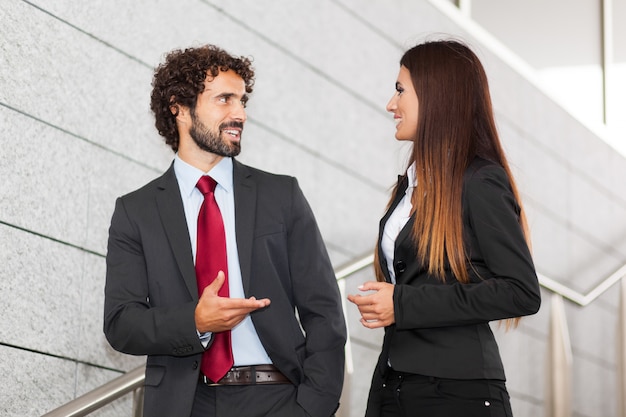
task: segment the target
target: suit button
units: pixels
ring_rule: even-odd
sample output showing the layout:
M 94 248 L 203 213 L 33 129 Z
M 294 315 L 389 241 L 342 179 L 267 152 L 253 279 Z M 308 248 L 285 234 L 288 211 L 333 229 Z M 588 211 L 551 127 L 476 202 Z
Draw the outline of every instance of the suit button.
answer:
M 194 370 L 198 368 L 198 361 L 194 361 L 193 366 L 192 364 L 192 369 L 194 369 Z
M 405 271 L 406 270 L 406 266 L 405 262 L 400 260 L 395 262 L 395 268 L 396 272 L 401 273 Z

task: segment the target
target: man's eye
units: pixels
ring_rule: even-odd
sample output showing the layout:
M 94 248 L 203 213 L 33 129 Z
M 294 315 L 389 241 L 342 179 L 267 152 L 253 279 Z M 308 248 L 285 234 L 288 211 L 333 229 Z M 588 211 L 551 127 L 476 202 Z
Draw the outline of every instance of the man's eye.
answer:
M 243 107 L 246 108 L 247 106 L 247 100 L 242 100 L 240 101 Z
M 220 97 L 219 96 L 218 101 L 222 103 L 226 103 L 228 102 L 228 98 L 226 97 Z

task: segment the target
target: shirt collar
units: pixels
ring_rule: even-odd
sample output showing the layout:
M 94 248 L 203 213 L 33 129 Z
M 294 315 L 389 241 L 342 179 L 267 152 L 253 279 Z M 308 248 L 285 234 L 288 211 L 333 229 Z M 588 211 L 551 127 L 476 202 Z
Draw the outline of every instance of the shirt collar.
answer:
M 230 193 L 233 188 L 233 162 L 231 157 L 224 157 L 217 165 L 212 168 L 209 172 L 205 173 L 197 168 L 185 162 L 176 154 L 174 161 L 174 168 L 177 180 L 182 192 L 186 196 L 190 196 L 196 188 L 196 184 L 202 175 L 210 175 L 217 183 L 221 187 Z

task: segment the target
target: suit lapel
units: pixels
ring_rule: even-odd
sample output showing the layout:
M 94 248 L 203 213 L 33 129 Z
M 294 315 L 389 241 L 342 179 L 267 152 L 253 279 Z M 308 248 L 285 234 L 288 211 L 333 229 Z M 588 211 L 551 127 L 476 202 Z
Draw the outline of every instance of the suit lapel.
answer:
M 236 238 L 244 292 L 248 294 L 251 272 L 251 259 L 256 209 L 257 191 L 257 187 L 256 183 L 253 179 L 249 169 L 244 165 L 233 159 L 234 200 L 235 202 L 235 224 Z
M 394 198 L 387 211 L 381 220 L 381 226 L 385 226 L 384 225 L 402 199 L 408 185 L 408 180 L 406 176 L 398 176 L 398 181 L 397 190 L 394 196 Z M 381 229 L 381 237 L 382 235 L 382 227 Z
M 403 244 L 406 239 L 411 237 L 411 233 L 415 222 L 415 214 L 413 214 L 408 220 L 399 233 L 396 239 L 394 247 L 395 252 L 399 246 Z
M 193 299 L 198 301 L 198 292 L 190 239 L 178 183 L 176 179 L 173 164 L 161 178 L 157 186 L 156 201 L 162 224 L 166 234 L 177 264 L 186 285 Z
M 398 186 L 394 198 L 387 211 L 381 220 L 379 225 L 378 248 L 378 258 L 381 264 L 381 268 L 387 282 L 391 282 L 391 278 L 389 274 L 388 267 L 385 256 L 383 252 L 381 243 L 385 225 L 391 215 L 401 200 L 408 185 L 408 180 L 406 176 L 398 176 Z

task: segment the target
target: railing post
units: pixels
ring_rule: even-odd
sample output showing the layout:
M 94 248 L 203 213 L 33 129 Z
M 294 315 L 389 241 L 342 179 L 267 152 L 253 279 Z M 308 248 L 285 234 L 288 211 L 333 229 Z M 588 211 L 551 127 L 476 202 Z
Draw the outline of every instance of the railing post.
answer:
M 353 373 L 353 360 L 352 351 L 348 321 L 346 320 L 346 324 L 347 338 L 345 348 L 345 360 L 344 379 L 344 383 L 340 401 L 340 407 L 336 414 L 337 417 L 345 417 L 349 416 L 350 404 L 351 400 L 350 395 L 351 378 Z M 342 304 L 342 308 L 344 316 L 347 319 L 346 293 L 346 282 L 345 277 L 341 277 L 338 282 Z
M 144 387 L 142 386 L 133 391 L 133 412 L 132 417 L 143 417 L 144 392 Z
M 548 380 L 546 400 L 546 416 L 553 417 L 571 417 L 572 413 L 571 408 L 572 370 L 572 355 L 564 304 L 562 296 L 554 293 L 551 298 L 551 309 L 550 324 L 548 366 Z

